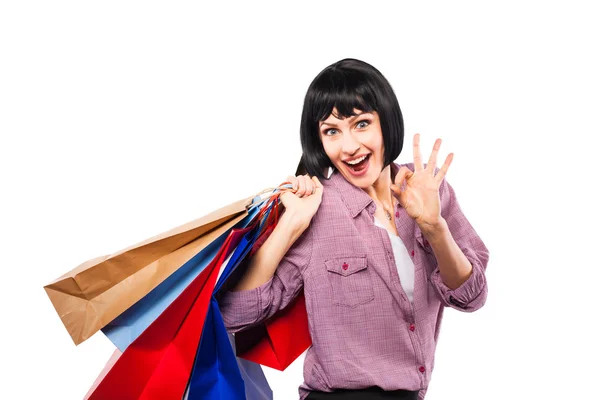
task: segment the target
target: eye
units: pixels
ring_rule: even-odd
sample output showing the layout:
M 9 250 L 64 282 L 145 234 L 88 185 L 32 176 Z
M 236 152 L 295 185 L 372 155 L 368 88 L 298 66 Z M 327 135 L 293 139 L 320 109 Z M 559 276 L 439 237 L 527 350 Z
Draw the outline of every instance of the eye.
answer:
M 362 120 L 358 122 L 356 126 L 360 129 L 360 128 L 364 128 L 368 126 L 370 123 L 370 121 L 366 120 Z M 366 124 L 361 126 L 361 124 L 365 123 L 363 124 Z
M 337 131 L 334 129 L 327 129 L 323 131 L 323 134 L 326 136 L 333 136 L 328 134 L 330 132 L 336 133 L 335 132 Z

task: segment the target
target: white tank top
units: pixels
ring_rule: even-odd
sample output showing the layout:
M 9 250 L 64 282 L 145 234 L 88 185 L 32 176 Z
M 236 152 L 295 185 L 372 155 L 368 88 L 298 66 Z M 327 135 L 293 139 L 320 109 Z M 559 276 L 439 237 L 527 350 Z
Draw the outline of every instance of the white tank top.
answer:
M 405 292 L 411 303 L 413 302 L 414 282 L 414 264 L 404 244 L 399 236 L 393 235 L 379 222 L 377 218 L 374 218 L 376 225 L 382 228 L 387 232 L 391 242 L 401 285 Z

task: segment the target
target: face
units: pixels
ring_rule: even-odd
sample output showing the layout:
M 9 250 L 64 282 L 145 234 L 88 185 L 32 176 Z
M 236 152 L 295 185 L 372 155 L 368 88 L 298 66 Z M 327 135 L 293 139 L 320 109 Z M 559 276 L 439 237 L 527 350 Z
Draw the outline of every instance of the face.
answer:
M 335 107 L 331 115 L 324 121 L 319 122 L 319 133 L 325 151 L 332 163 L 343 176 L 351 183 L 358 187 L 365 189 L 372 185 L 381 175 L 384 162 L 384 149 L 383 138 L 378 112 L 364 112 L 357 109 L 353 111 L 358 114 L 341 120 L 333 115 L 338 113 Z

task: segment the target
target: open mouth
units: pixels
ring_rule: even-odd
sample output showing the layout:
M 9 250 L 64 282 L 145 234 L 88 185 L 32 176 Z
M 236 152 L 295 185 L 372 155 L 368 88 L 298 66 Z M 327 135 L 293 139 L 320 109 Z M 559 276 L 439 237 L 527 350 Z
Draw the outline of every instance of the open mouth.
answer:
M 360 172 L 364 170 L 368 165 L 369 159 L 370 161 L 370 154 L 366 156 L 361 160 L 361 161 L 355 164 L 351 164 L 347 162 L 344 162 L 349 168 L 355 172 Z

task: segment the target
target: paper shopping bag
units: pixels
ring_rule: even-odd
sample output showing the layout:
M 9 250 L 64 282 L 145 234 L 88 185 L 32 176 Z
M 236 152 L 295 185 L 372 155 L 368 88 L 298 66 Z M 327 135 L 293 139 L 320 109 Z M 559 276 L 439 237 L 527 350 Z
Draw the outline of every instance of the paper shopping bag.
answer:
M 44 287 L 58 314 L 75 344 L 81 343 L 145 296 L 174 272 L 222 234 L 230 229 L 247 215 L 246 208 L 254 197 L 250 197 L 231 204 L 200 218 L 110 255 L 89 260 Z
M 308 327 L 308 320 L 304 295 L 302 291 L 286 308 L 261 324 L 235 334 L 236 349 L 238 357 L 282 371 L 283 371 L 305 351 L 309 348 L 312 343 Z
M 184 399 L 222 399 L 272 400 L 272 393 L 261 367 L 257 364 L 235 357 L 233 336 L 227 333 L 215 297 L 213 296 L 204 326 L 200 343 Z M 276 203 L 272 203 L 261 213 L 267 216 L 263 219 L 259 217 L 248 229 L 231 256 L 223 265 L 213 294 L 217 293 L 220 288 L 250 250 L 261 230 L 268 226 L 263 222 L 269 220 L 268 216 L 272 207 Z
M 217 301 L 213 295 L 206 322 L 204 326 L 200 344 L 194 365 L 187 393 L 189 399 L 243 399 L 246 391 L 244 382 L 219 309 Z M 245 233 L 229 260 L 225 263 L 213 293 L 216 294 L 242 260 L 249 252 L 260 233 L 261 229 L 267 228 L 269 223 L 275 223 L 277 210 L 276 202 L 272 202 L 261 212 L 266 216 L 245 231 Z M 270 213 L 275 207 L 275 213 Z
M 194 365 L 195 371 L 202 371 L 200 381 L 191 381 L 182 400 L 216 399 L 273 400 L 273 392 L 260 365 L 241 358 L 235 357 L 235 341 L 233 335 L 222 330 L 216 330 L 214 336 L 206 337 L 206 323 L 202 335 L 202 344 L 215 339 L 215 343 L 206 343 L 214 356 L 205 353 L 200 356 L 202 352 L 199 348 L 197 359 L 202 360 L 199 369 Z M 196 387 L 194 393 L 190 395 L 190 386 Z M 227 337 L 229 344 L 222 341 L 221 337 Z M 238 382 L 240 374 L 244 383 Z M 207 323 L 210 319 L 207 315 Z M 232 360 L 238 366 L 232 364 Z M 233 375 L 236 379 L 232 380 Z M 212 360 L 212 365 L 209 360 Z
M 166 308 L 183 290 L 206 266 L 214 257 L 230 232 L 226 230 L 222 235 L 209 244 L 198 254 L 194 256 L 186 263 L 148 294 L 104 327 L 101 331 L 123 352 Z M 235 229 L 242 229 L 250 225 L 256 225 L 257 229 L 253 229 L 253 232 L 260 232 L 260 225 L 270 216 L 270 211 L 277 202 L 277 198 L 271 199 L 272 195 L 261 201 L 260 196 L 254 199 L 252 206 L 248 208 L 247 215 L 235 225 Z M 236 248 L 237 253 L 250 245 L 246 241 L 243 246 Z
M 236 358 L 240 372 L 244 381 L 245 388 L 246 400 L 273 400 L 273 393 L 266 378 L 262 369 L 261 365 L 238 357 Z M 235 355 L 236 352 L 235 347 L 235 339 L 232 333 L 228 333 L 229 340 Z
M 123 351 L 169 306 L 183 291 L 191 282 L 214 258 L 231 231 L 225 231 L 222 235 L 209 244 L 148 294 L 104 327 L 102 331 L 113 343 L 119 350 Z M 234 229 L 242 229 L 251 224 L 258 212 L 258 208 L 249 209 L 247 216 L 235 225 Z
M 90 388 L 83 400 L 88 400 L 91 395 L 98 386 L 99 384 L 104 378 L 120 357 L 123 353 L 117 349 L 116 349 L 111 357 L 108 361 L 104 368 L 99 375 L 96 380 Z
M 90 399 L 173 399 L 182 397 L 189 379 L 209 305 L 219 271 L 221 265 L 235 247 L 241 238 L 241 234 L 233 229 L 225 243 L 213 261 L 182 293 L 125 351 L 90 396 Z
M 245 399 L 245 386 L 225 327 L 216 301 L 213 296 L 210 304 L 208 314 L 204 325 L 200 344 L 194 365 L 188 391 L 188 398 L 196 400 L 227 399 Z

